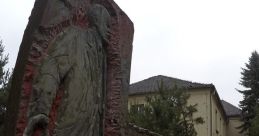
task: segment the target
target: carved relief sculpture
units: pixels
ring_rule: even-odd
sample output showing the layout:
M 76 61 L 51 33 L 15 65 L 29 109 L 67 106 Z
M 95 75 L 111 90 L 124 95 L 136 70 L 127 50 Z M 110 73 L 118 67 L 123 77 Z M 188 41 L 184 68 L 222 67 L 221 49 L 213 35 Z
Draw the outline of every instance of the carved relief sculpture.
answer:
M 9 136 L 125 136 L 127 104 L 127 94 L 128 90 L 133 33 L 133 24 L 119 7 L 111 0 L 36 0 L 34 8 L 21 45 L 14 73 L 13 84 L 9 98 L 7 115 L 4 135 Z
M 109 13 L 103 6 L 95 4 L 89 9 L 88 13 L 89 27 L 85 29 L 78 28 L 77 26 L 71 26 L 67 28 L 61 33 L 51 42 L 52 46 L 48 51 L 47 55 L 42 62 L 38 69 L 39 69 L 38 73 L 34 80 L 31 100 L 29 110 L 29 121 L 24 133 L 24 136 L 32 136 L 33 132 L 33 129 L 39 126 L 43 127 L 45 132 L 49 133 L 47 126 L 49 119 L 48 119 L 52 104 L 56 95 L 56 92 L 61 86 L 64 93 L 61 104 L 58 109 L 61 114 L 57 116 L 57 120 L 53 135 L 62 136 L 97 136 L 102 135 L 103 125 L 102 121 L 104 108 L 105 81 L 106 65 L 106 54 L 103 42 L 107 41 L 108 24 L 110 17 Z

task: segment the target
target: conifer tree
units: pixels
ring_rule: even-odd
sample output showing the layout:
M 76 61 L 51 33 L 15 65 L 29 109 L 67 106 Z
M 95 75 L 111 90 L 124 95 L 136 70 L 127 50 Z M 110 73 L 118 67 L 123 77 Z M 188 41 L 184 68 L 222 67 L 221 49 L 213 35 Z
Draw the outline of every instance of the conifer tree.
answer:
M 256 110 L 256 115 L 252 122 L 251 127 L 249 130 L 250 132 L 250 134 L 249 132 L 250 136 L 259 136 L 259 105 L 257 105 Z
M 243 93 L 243 100 L 239 102 L 241 103 L 239 105 L 242 111 L 242 119 L 243 123 L 239 128 L 241 133 L 246 132 L 248 132 L 248 136 L 249 134 L 249 128 L 250 130 L 252 120 L 255 118 L 256 113 L 255 108 L 257 102 L 258 104 L 259 92 L 259 54 L 255 51 L 254 51 L 249 59 L 249 62 L 245 64 L 245 68 L 242 68 L 242 70 L 241 75 L 242 75 L 240 83 L 246 89 L 242 90 L 238 90 L 242 95 Z
M 197 133 L 194 127 L 195 123 L 199 124 L 204 122 L 201 117 L 195 118 L 193 116 L 194 113 L 197 112 L 196 105 L 187 105 L 187 101 L 190 96 L 182 90 L 177 88 L 177 85 L 173 88 L 168 88 L 163 85 L 162 81 L 158 88 L 158 95 L 151 96 L 147 96 L 146 99 L 147 104 L 142 107 L 137 107 L 131 106 L 129 113 L 129 121 L 134 124 L 165 136 L 197 136 Z
M 9 83 L 10 77 L 10 73 L 8 69 L 6 70 L 5 71 L 5 67 L 8 62 L 8 55 L 5 55 L 4 52 L 4 46 L 1 40 L 0 42 L 0 131 L 1 133 L 1 128 L 3 124 L 4 118 L 6 111 L 6 107 L 8 94 L 8 90 L 10 87 L 10 81 Z

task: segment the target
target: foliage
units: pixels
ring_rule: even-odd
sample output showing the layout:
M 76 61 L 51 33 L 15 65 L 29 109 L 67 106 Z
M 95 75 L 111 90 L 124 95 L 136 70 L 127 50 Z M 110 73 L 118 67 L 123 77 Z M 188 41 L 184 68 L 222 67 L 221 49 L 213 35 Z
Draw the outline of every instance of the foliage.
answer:
M 187 102 L 189 95 L 185 93 L 183 89 L 178 89 L 176 85 L 174 88 L 168 88 L 164 86 L 162 80 L 159 85 L 158 90 L 159 94 L 152 96 L 147 96 L 146 99 L 147 104 L 141 108 L 135 109 L 137 108 L 131 108 L 129 112 L 129 118 L 130 122 L 142 127 L 161 134 L 165 136 L 196 136 L 197 134 L 194 128 L 194 123 L 203 123 L 203 119 L 201 117 L 193 118 L 193 113 L 197 112 L 196 105 L 191 105 L 187 106 Z
M 1 127 L 2 127 L 6 110 L 7 99 L 8 95 L 8 91 L 10 87 L 10 82 L 9 82 L 11 75 L 10 77 L 10 72 L 9 70 L 5 70 L 5 67 L 8 62 L 8 55 L 4 55 L 4 47 L 2 43 L 2 41 L 0 41 L 0 130 L 1 132 Z
M 243 93 L 243 100 L 239 102 L 241 103 L 239 105 L 242 111 L 242 120 L 244 123 L 239 127 L 237 128 L 241 129 L 240 133 L 247 132 L 251 126 L 251 123 L 253 119 L 254 119 L 256 114 L 255 112 L 255 108 L 257 101 L 259 97 L 259 54 L 255 51 L 254 51 L 249 59 L 249 62 L 244 65 L 247 67 L 243 68 L 242 69 L 241 75 L 242 75 L 240 83 L 246 89 L 242 90 L 238 90 L 242 95 Z M 250 135 L 249 132 L 248 135 Z
M 250 136 L 259 136 L 259 105 L 258 103 L 256 110 L 256 115 L 253 121 L 252 122 L 250 130 L 249 128 Z

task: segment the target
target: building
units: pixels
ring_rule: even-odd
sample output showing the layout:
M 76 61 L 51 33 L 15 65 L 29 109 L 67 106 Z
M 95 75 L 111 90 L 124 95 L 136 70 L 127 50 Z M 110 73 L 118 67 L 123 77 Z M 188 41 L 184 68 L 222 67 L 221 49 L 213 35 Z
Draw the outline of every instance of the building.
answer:
M 242 122 L 240 120 L 241 110 L 236 107 L 233 105 L 223 100 L 221 102 L 223 106 L 227 116 L 228 120 L 228 124 L 226 129 L 227 131 L 227 136 L 241 136 L 243 135 L 239 134 L 236 128 L 240 126 L 241 126 Z
M 239 121 L 240 117 L 240 110 L 236 107 L 224 101 L 221 101 L 219 96 L 214 85 L 212 84 L 204 84 L 192 82 L 170 77 L 159 75 L 160 76 L 155 76 L 130 85 L 129 95 L 128 102 L 128 109 L 132 106 L 140 107 L 146 104 L 145 100 L 146 96 L 155 95 L 157 94 L 157 90 L 158 84 L 162 81 L 165 86 L 170 87 L 174 87 L 176 84 L 178 88 L 186 89 L 188 94 L 190 94 L 190 98 L 188 100 L 188 104 L 197 104 L 197 110 L 199 111 L 194 114 L 194 117 L 201 117 L 204 119 L 204 123 L 202 124 L 195 125 L 195 128 L 199 136 L 241 136 L 236 128 L 241 122 Z

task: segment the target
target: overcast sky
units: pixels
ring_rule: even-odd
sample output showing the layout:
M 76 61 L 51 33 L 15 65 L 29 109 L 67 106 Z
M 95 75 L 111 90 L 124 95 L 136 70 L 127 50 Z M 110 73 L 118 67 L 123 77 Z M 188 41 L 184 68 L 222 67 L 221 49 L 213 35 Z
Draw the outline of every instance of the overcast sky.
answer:
M 155 75 L 165 75 L 195 82 L 206 83 L 213 83 L 216 87 L 221 99 L 223 99 L 237 106 L 242 97 L 234 88 L 242 88 L 239 84 L 241 68 L 248 60 L 252 51 L 259 50 L 259 0 L 176 0 L 116 0 L 117 4 L 125 11 L 134 23 L 135 27 L 134 45 L 132 62 L 131 77 L 131 83 L 139 81 Z M 26 24 L 35 0 L 3 0 L 0 5 L 0 36 L 6 48 L 6 53 L 9 53 L 10 61 L 8 67 L 14 67 L 15 62 L 23 34 Z

